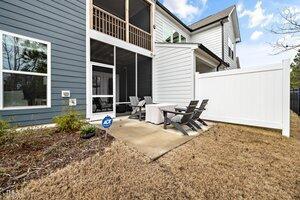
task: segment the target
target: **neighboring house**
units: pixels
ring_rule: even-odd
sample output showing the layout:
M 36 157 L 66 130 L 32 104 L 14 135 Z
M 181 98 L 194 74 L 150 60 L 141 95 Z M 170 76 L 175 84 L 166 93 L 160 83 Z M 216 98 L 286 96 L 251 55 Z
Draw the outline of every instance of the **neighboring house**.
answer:
M 241 41 L 235 5 L 189 26 L 184 24 L 161 4 L 150 0 L 74 0 L 56 1 L 16 0 L 12 1 L 0 0 L 0 39 L 2 47 L 0 51 L 0 111 L 1 117 L 7 119 L 16 124 L 25 125 L 50 123 L 52 118 L 60 113 L 69 106 L 73 106 L 85 114 L 87 119 L 96 120 L 101 119 L 108 114 L 112 116 L 127 114 L 130 109 L 128 105 L 129 96 L 152 96 L 156 102 L 174 102 L 183 105 L 195 97 L 194 81 L 196 72 L 202 73 L 239 67 L 236 55 L 236 43 Z

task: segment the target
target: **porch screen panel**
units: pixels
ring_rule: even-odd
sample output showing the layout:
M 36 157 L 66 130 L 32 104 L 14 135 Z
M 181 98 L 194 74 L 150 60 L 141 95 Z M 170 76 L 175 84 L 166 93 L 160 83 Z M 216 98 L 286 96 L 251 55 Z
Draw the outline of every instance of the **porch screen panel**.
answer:
M 92 110 L 93 113 L 110 112 L 113 111 L 113 97 L 93 97 L 92 106 L 93 109 Z
M 129 22 L 133 25 L 149 33 L 150 33 L 150 4 L 146 2 L 143 0 L 130 0 L 129 3 Z
M 152 96 L 152 59 L 148 57 L 140 55 L 138 55 L 138 61 L 137 76 L 138 82 L 137 86 L 138 90 L 138 97 L 142 98 L 145 96 Z
M 92 68 L 92 112 L 94 113 L 109 112 L 113 111 L 113 69 L 104 67 L 96 66 L 93 65 Z
M 125 20 L 125 0 L 93 0 L 93 5 L 94 5 L 116 16 L 124 20 Z
M 135 53 L 125 50 L 126 49 L 117 48 L 116 53 L 116 102 L 129 102 L 129 96 L 136 96 L 136 83 L 135 57 Z
M 93 78 L 92 82 L 93 86 L 92 94 L 95 95 L 113 95 L 113 69 L 109 68 L 99 67 L 97 66 L 93 66 Z
M 91 39 L 90 42 L 90 47 L 91 61 L 101 63 L 112 65 L 114 65 L 114 47 L 111 45 L 95 40 Z

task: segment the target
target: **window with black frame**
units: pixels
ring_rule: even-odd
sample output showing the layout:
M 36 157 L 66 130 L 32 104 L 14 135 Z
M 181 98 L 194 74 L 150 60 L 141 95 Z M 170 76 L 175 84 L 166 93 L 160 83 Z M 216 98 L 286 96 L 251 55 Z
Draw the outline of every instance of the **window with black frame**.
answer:
M 228 38 L 228 56 L 232 59 L 234 59 L 234 53 L 233 48 L 234 46 L 232 45 L 234 45 L 229 37 Z
M 232 48 L 228 47 L 228 55 L 231 59 L 231 49 Z
M 50 106 L 49 104 L 48 89 L 50 92 L 50 87 L 48 84 L 50 77 L 48 70 L 50 64 L 49 59 L 50 55 L 50 43 L 13 34 L 0 31 L 2 39 L 2 67 L 1 71 L 3 88 L 3 105 L 0 107 L 7 108 L 15 107 L 18 108 L 23 107 L 46 106 Z

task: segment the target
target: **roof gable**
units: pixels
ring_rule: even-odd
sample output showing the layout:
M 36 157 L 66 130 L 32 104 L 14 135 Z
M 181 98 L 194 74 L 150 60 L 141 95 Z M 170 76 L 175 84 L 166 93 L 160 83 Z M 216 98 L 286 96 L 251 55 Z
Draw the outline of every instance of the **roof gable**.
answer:
M 235 6 L 231 6 L 227 8 L 226 9 L 214 14 L 207 17 L 196 22 L 189 26 L 190 29 L 195 30 L 196 30 L 203 27 L 218 21 L 228 18 L 231 13 L 232 13 L 235 8 Z
M 235 5 L 229 7 L 221 11 L 207 17 L 196 22 L 189 26 L 188 26 L 177 17 L 161 3 L 158 1 L 156 1 L 156 4 L 171 17 L 174 19 L 181 25 L 190 32 L 193 32 L 212 24 L 213 24 L 219 21 L 228 19 L 231 16 L 233 20 L 233 25 L 235 30 L 234 30 L 236 37 L 237 42 L 240 42 L 240 32 L 239 27 L 237 14 Z

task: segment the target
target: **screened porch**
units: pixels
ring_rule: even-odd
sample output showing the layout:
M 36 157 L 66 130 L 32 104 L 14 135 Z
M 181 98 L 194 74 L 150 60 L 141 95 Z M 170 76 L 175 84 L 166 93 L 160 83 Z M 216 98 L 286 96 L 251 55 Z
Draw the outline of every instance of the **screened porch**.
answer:
M 111 1 L 103 0 L 92 0 L 91 11 L 91 29 L 95 30 L 119 39 L 149 50 L 152 50 L 152 29 L 151 27 L 153 23 L 152 21 L 153 5 L 149 1 L 145 0 L 109 0 Z
M 114 46 L 92 39 L 90 40 L 91 50 L 91 66 L 92 82 L 91 107 L 92 115 L 99 118 L 107 114 L 111 114 L 115 116 L 125 115 L 129 114 L 131 110 L 129 96 L 136 96 L 142 99 L 146 96 L 152 96 L 152 58 Z

